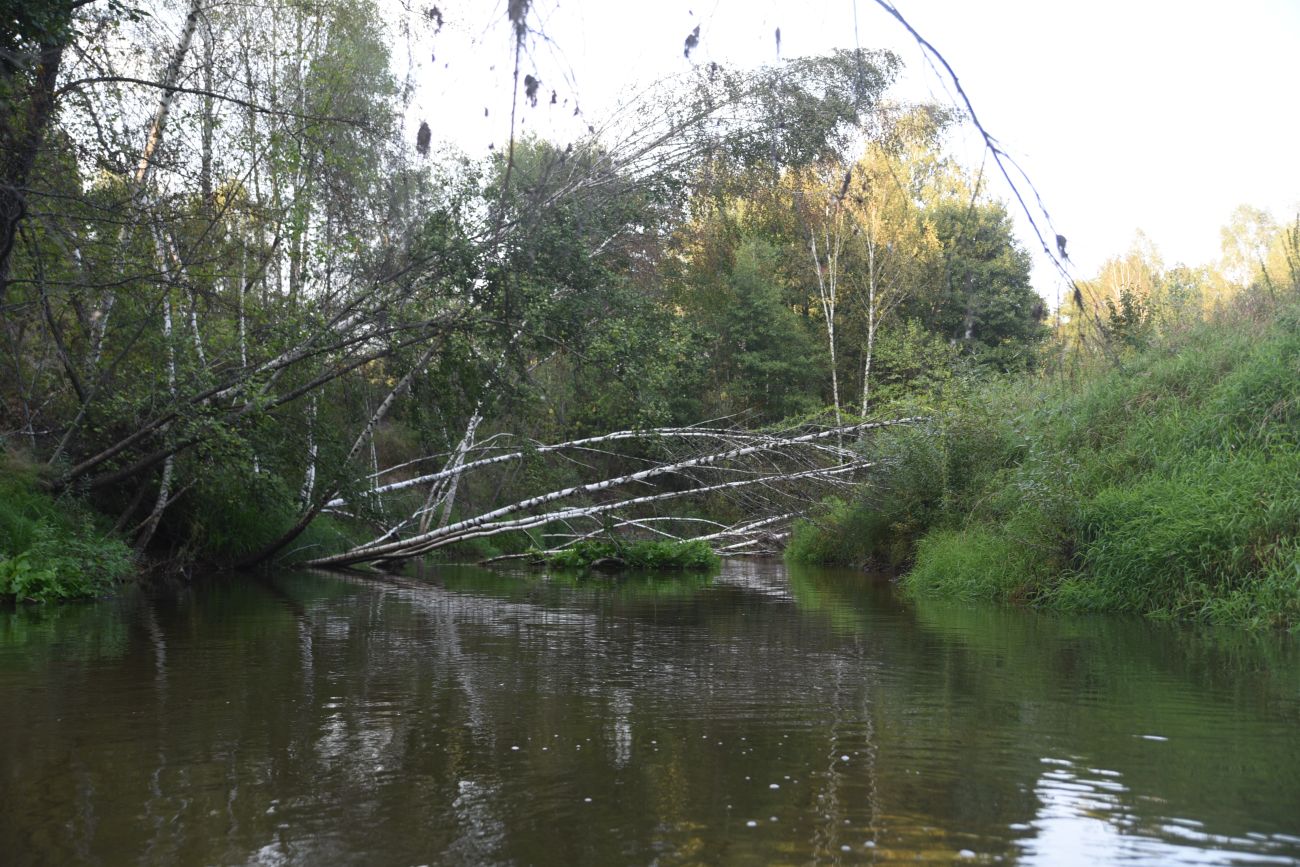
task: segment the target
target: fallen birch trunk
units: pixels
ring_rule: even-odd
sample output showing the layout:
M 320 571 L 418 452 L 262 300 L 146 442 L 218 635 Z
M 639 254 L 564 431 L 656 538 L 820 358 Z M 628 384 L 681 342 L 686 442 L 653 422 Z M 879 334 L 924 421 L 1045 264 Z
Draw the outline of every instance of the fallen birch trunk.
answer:
M 848 484 L 848 475 L 875 465 L 856 452 L 833 444 L 855 434 L 924 420 L 913 417 L 868 422 L 798 433 L 776 434 L 705 428 L 668 428 L 642 432 L 624 431 L 465 461 L 467 440 L 463 440 L 442 471 L 374 488 L 371 492 L 397 490 L 462 478 L 466 472 L 523 459 L 526 455 L 589 448 L 617 440 L 648 439 L 689 442 L 704 439 L 730 447 L 667 461 L 641 470 L 526 497 L 455 522 L 433 526 L 429 519 L 440 504 L 426 501 L 409 515 L 393 519 L 392 529 L 346 551 L 312 559 L 306 566 L 342 567 L 409 560 L 446 546 L 506 533 L 535 530 L 548 525 L 595 521 L 600 525 L 589 532 L 572 528 L 550 539 L 569 539 L 566 543 L 530 554 L 549 554 L 600 534 L 622 530 L 679 541 L 701 540 L 724 554 L 773 546 L 790 524 L 822 496 L 826 485 Z M 721 492 L 743 493 L 751 517 L 730 526 L 697 517 L 655 514 L 658 505 L 683 498 Z M 600 501 L 601 496 L 629 486 L 651 484 L 663 478 L 674 478 L 674 487 L 683 487 Z M 671 532 L 654 525 L 669 521 L 698 522 L 706 525 L 697 536 L 670 526 Z M 347 505 L 345 499 L 336 495 L 327 502 L 331 511 Z M 597 500 L 556 508 L 554 504 L 573 499 Z M 411 536 L 400 535 L 407 527 L 419 527 Z

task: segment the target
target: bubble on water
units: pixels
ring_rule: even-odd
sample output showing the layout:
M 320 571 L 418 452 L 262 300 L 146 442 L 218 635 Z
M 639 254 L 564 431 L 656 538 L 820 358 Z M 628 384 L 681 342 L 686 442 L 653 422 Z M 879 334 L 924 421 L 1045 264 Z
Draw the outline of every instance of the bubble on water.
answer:
M 842 851 L 847 852 L 851 851 L 851 847 L 849 845 L 845 844 L 840 847 Z
M 778 821 L 778 817 L 776 816 L 769 816 L 769 821 L 774 823 Z
M 778 783 L 773 783 L 769 785 L 769 788 L 775 790 L 775 789 L 779 789 L 780 787 Z
M 585 797 L 584 800 L 585 803 L 590 803 L 592 802 L 592 798 L 590 797 Z
M 958 857 L 965 858 L 973 858 L 977 855 L 974 851 L 967 849 L 963 849 L 958 852 Z
M 866 848 L 874 848 L 876 845 L 875 841 L 869 840 L 864 842 L 863 846 Z
M 841 761 L 845 762 L 850 761 L 850 756 L 846 754 L 847 755 L 841 755 L 840 757 Z
M 757 827 L 758 823 L 756 820 L 749 820 L 746 822 L 746 826 L 752 828 Z
M 511 748 L 512 751 L 517 751 L 521 748 L 517 745 L 512 745 Z

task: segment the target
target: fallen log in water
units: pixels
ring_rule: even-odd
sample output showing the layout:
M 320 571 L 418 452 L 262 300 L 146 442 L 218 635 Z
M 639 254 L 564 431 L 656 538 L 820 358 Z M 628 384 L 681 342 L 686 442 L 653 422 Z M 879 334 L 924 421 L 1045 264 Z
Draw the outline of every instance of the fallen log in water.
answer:
M 704 540 L 721 555 L 774 549 L 783 529 L 834 486 L 851 483 L 855 474 L 874 465 L 862 452 L 838 444 L 877 429 L 923 421 L 922 416 L 776 433 L 718 429 L 676 428 L 641 432 L 639 439 L 684 442 L 704 440 L 725 444 L 727 448 L 668 459 L 649 468 L 527 497 L 442 526 L 419 528 L 420 520 L 432 506 L 429 501 L 381 535 L 348 550 L 310 560 L 306 565 L 338 568 L 370 563 L 408 560 L 456 543 L 553 525 L 589 524 L 588 531 L 564 533 L 568 541 L 538 553 L 545 555 L 602 533 L 631 529 L 680 541 Z M 706 494 L 744 494 L 746 519 L 729 527 L 706 519 L 649 513 L 667 503 Z M 386 491 L 432 483 L 522 458 L 523 450 L 469 461 L 461 448 L 453 467 L 377 489 Z M 637 432 L 622 432 L 533 449 L 532 454 L 551 453 L 623 439 L 638 439 Z M 692 535 L 671 532 L 654 525 L 672 522 L 705 524 L 714 531 Z M 628 497 L 609 497 L 620 489 L 651 484 L 671 480 L 674 487 Z

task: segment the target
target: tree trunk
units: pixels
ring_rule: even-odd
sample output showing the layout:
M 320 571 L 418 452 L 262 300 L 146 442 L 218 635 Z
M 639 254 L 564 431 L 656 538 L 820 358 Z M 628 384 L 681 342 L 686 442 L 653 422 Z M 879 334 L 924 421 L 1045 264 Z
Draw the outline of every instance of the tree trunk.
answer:
M 26 212 L 26 188 L 40 148 L 43 137 L 54 111 L 56 85 L 64 48 L 62 44 L 43 44 L 40 49 L 35 73 L 35 86 L 30 96 L 21 133 L 16 136 L 12 127 L 4 129 L 0 144 L 5 154 L 0 161 L 0 306 L 5 302 L 12 253 L 20 223 Z M 9 126 L 8 119 L 4 119 L 5 126 Z
M 870 376 L 878 319 L 876 265 L 874 239 L 869 235 L 867 239 L 868 262 L 867 277 L 868 282 L 867 341 L 863 369 L 861 408 L 860 416 L 865 417 L 868 411 L 870 392 Z
M 835 331 L 835 323 L 838 289 L 838 258 L 842 242 L 842 235 L 838 221 L 838 206 L 832 220 L 836 223 L 833 242 L 829 225 L 826 230 L 826 259 L 824 268 L 817 246 L 815 230 L 809 228 L 810 246 L 828 340 L 831 370 L 833 402 L 837 429 L 842 427 L 842 414 L 838 382 L 838 370 Z

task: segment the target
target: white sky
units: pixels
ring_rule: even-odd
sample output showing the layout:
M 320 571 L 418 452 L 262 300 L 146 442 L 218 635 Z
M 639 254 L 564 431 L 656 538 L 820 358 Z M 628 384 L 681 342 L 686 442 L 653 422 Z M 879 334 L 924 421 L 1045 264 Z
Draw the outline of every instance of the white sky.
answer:
M 1127 249 L 1139 228 L 1153 240 L 1168 264 L 1209 262 L 1219 254 L 1219 230 L 1239 203 L 1260 206 L 1289 223 L 1300 209 L 1300 67 L 1300 0 L 1238 0 L 1232 3 L 1189 0 L 896 0 L 898 9 L 951 63 L 983 123 L 1029 174 L 1069 247 L 1079 278 L 1093 275 L 1104 260 Z M 775 60 L 774 29 L 781 27 L 783 57 L 822 53 L 838 47 L 892 48 L 907 66 L 898 96 L 952 102 L 949 85 L 932 70 L 909 35 L 870 0 L 662 0 L 536 0 L 530 15 L 549 39 L 536 44 L 521 69 L 543 79 L 542 106 L 518 109 L 523 129 L 556 129 L 554 121 L 570 120 L 575 97 L 588 120 L 596 122 L 616 104 L 619 94 L 697 63 L 751 66 Z M 440 4 L 448 24 L 439 35 L 413 43 L 417 114 L 427 116 L 436 133 L 477 154 L 506 138 L 510 108 L 511 36 L 504 1 L 453 0 Z M 1051 300 L 1059 282 L 1045 261 L 1035 261 L 1035 284 Z M 698 24 L 701 42 L 688 62 L 683 56 L 683 39 Z M 962 162 L 977 169 L 980 150 L 959 146 Z M 1039 246 L 1020 216 L 1020 239 L 1032 253 Z M 991 187 L 1019 215 L 1003 182 Z M 551 87 L 567 105 L 547 106 Z

